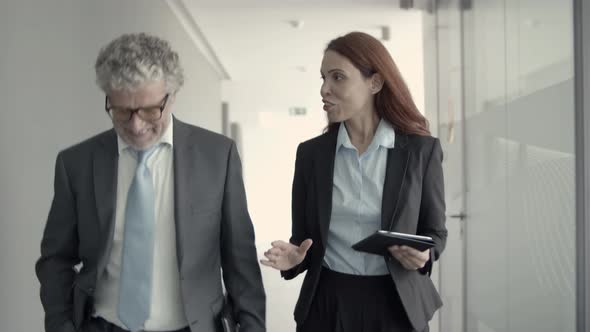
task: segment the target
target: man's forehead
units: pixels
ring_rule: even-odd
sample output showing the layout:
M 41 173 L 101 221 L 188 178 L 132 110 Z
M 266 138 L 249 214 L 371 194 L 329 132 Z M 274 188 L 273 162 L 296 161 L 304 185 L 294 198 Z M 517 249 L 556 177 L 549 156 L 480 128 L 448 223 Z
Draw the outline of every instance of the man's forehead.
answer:
M 131 89 L 114 90 L 109 93 L 109 98 L 117 100 L 134 100 L 138 101 L 151 100 L 157 100 L 161 99 L 166 92 L 165 86 L 164 82 L 160 81 L 155 82 L 151 81 L 146 83 L 138 85 L 138 86 Z

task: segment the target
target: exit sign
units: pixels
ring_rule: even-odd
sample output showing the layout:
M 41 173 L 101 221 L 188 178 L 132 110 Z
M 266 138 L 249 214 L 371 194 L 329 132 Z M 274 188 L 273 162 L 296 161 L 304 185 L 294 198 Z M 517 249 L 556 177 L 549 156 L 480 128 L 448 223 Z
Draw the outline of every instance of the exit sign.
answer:
M 305 107 L 290 107 L 289 110 L 289 115 L 294 116 L 305 116 L 307 111 Z

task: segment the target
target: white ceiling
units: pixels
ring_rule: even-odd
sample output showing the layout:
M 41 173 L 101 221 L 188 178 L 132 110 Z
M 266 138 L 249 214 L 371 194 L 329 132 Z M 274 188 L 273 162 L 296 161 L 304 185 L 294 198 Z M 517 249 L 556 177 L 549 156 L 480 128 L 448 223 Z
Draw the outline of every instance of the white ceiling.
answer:
M 189 15 L 191 16 L 231 80 L 236 81 L 249 81 L 254 77 L 279 75 L 284 77 L 289 75 L 307 73 L 319 76 L 319 65 L 324 47 L 328 41 L 338 36 L 354 30 L 367 32 L 377 37 L 381 37 L 381 26 L 388 26 L 391 30 L 391 41 L 384 44 L 394 43 L 397 38 L 406 38 L 403 34 L 404 20 L 408 19 L 409 12 L 419 16 L 418 10 L 407 11 L 399 8 L 398 0 L 223 0 L 184 0 L 183 3 Z M 293 27 L 293 21 L 302 21 L 303 25 L 300 29 Z

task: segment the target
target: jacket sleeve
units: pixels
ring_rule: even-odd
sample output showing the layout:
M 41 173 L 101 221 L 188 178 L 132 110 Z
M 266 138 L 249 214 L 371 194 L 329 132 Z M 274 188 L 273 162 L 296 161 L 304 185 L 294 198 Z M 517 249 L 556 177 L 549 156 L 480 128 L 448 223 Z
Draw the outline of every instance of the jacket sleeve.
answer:
M 47 332 L 72 331 L 72 298 L 71 291 L 75 272 L 73 268 L 79 261 L 77 250 L 78 242 L 75 197 L 70 186 L 70 182 L 61 152 L 57 157 L 55 169 L 54 186 L 54 195 L 41 242 L 41 256 L 38 260 L 35 267 L 37 276 L 41 286 L 40 291 L 40 297 L 45 313 L 45 328 Z
M 296 155 L 295 170 L 292 188 L 292 234 L 289 242 L 298 246 L 306 239 L 310 237 L 305 228 L 306 220 L 306 208 L 307 181 L 303 148 L 301 144 L 298 147 Z M 289 280 L 294 278 L 308 268 L 310 260 L 310 248 L 303 262 L 289 270 L 281 271 L 281 276 L 286 279 Z
M 265 331 L 265 320 L 266 300 L 255 244 L 255 236 L 252 222 L 248 212 L 245 189 L 243 183 L 241 162 L 235 144 L 231 143 L 227 163 L 227 171 L 223 198 L 221 236 L 221 255 L 224 283 L 234 305 L 233 310 L 240 325 L 240 331 L 248 332 Z
M 422 196 L 419 215 L 417 231 L 418 234 L 432 237 L 436 245 L 430 251 L 430 259 L 424 267 L 419 272 L 430 275 L 433 262 L 439 258 L 446 245 L 447 231 L 445 224 L 446 217 L 444 195 L 444 182 L 442 165 L 443 155 L 440 141 L 436 138 L 434 138 L 428 161 L 425 170 L 423 181 Z

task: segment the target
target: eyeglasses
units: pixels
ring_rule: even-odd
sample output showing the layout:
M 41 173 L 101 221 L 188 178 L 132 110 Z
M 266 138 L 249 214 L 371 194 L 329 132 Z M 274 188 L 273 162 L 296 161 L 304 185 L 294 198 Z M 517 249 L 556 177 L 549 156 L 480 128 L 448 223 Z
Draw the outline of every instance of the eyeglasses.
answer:
M 151 106 L 147 106 L 139 108 L 132 109 L 130 108 L 118 107 L 110 105 L 108 95 L 106 96 L 105 101 L 105 110 L 113 120 L 125 122 L 131 120 L 132 116 L 136 113 L 142 120 L 147 121 L 155 121 L 160 119 L 165 108 L 169 95 L 170 94 L 166 94 L 162 101 L 159 105 Z

